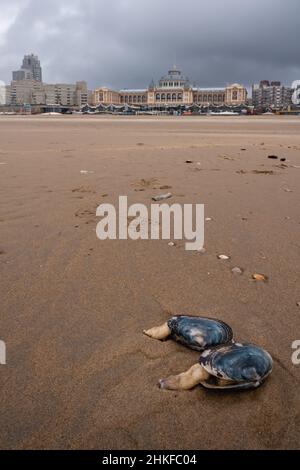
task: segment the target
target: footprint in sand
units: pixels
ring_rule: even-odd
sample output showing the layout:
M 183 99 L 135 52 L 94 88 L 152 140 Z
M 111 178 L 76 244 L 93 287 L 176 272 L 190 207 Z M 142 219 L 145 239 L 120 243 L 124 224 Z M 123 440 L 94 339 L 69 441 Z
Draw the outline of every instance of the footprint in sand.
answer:
M 147 179 L 142 178 L 142 179 L 136 182 L 133 182 L 132 185 L 135 186 L 135 190 L 138 191 L 144 190 L 142 191 L 144 191 L 152 186 L 156 184 L 158 184 L 158 182 L 156 178 L 151 178 L 147 180 Z
M 72 193 L 86 193 L 95 194 L 95 191 L 90 188 L 82 186 L 80 186 L 80 187 L 72 189 Z
M 254 174 L 263 175 L 273 175 L 276 173 L 272 170 L 252 170 L 253 175 Z
M 93 215 L 94 216 L 95 216 L 95 212 L 94 212 L 89 209 L 85 210 L 79 210 L 75 213 L 75 217 L 83 218 L 89 216 Z

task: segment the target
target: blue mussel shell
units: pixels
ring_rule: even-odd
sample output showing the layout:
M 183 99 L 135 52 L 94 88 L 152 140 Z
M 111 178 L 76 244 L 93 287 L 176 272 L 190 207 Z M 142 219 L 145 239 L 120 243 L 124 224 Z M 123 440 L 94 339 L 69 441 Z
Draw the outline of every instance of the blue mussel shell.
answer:
M 207 348 L 210 347 L 231 342 L 233 338 L 233 332 L 229 325 L 221 321 L 204 317 L 182 316 L 175 316 L 168 321 L 168 325 L 171 330 L 171 334 L 172 338 L 190 348 L 195 350 L 202 351 Z
M 200 358 L 200 364 L 215 378 L 231 381 L 232 385 L 229 383 L 226 387 L 237 388 L 256 388 L 265 380 L 272 371 L 273 362 L 271 356 L 264 349 L 252 344 L 246 344 L 233 343 L 233 344 L 220 346 L 204 351 Z M 215 383 L 216 388 L 219 384 Z

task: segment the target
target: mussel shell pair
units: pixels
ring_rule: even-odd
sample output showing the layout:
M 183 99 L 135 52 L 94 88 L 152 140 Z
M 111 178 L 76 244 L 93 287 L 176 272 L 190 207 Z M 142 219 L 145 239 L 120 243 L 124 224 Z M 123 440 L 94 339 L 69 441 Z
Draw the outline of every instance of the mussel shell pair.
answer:
M 171 336 L 173 339 L 190 348 L 201 352 L 210 347 L 222 344 L 227 344 L 233 340 L 233 332 L 230 326 L 219 320 L 204 317 L 182 316 L 175 316 L 168 321 L 168 325 L 171 331 Z
M 272 368 L 273 362 L 271 357 L 268 352 L 257 346 L 252 344 L 246 344 L 232 343 L 234 344 L 221 345 L 205 351 L 201 354 L 199 361 L 201 365 L 210 375 L 207 381 L 202 384 L 207 388 L 240 389 L 245 389 L 256 388 L 260 386 L 272 372 Z
M 259 387 L 272 371 L 272 359 L 268 352 L 259 347 L 252 344 L 242 344 L 233 342 L 233 332 L 230 326 L 219 320 L 203 317 L 181 316 L 176 316 L 169 320 L 168 325 L 171 331 L 172 338 L 184 345 L 190 348 L 201 352 L 200 361 L 201 366 L 211 375 L 203 385 L 208 388 L 225 388 L 246 389 Z

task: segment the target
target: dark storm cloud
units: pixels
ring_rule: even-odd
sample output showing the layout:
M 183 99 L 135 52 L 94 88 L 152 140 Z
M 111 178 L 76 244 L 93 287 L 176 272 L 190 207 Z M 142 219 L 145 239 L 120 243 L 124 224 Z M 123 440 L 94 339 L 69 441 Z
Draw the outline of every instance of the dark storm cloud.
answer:
M 221 86 L 229 82 L 240 82 L 248 85 L 261 79 L 278 79 L 289 84 L 295 79 L 300 79 L 299 45 L 300 41 L 299 19 L 300 15 L 300 4 L 299 0 L 125 0 L 1 0 L 0 33 L 0 79 L 10 80 L 12 70 L 19 68 L 23 54 L 33 52 L 40 56 L 46 82 L 59 82 L 86 79 L 91 87 L 105 84 L 116 88 L 125 87 L 146 87 L 152 78 L 157 79 L 176 62 L 192 81 L 201 86 Z

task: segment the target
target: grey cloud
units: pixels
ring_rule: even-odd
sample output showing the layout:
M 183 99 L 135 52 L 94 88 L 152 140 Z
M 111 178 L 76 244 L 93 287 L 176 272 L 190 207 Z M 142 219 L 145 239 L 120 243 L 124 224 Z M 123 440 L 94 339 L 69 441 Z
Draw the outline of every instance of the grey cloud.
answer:
M 175 61 L 196 85 L 216 86 L 231 82 L 241 82 L 248 85 L 261 79 L 278 79 L 289 84 L 295 79 L 300 79 L 300 68 L 298 46 L 300 39 L 299 26 L 300 0 L 172 0 L 42 0 L 1 0 L 2 18 L 0 22 L 0 78 L 9 82 L 12 70 L 18 68 L 24 53 L 34 52 L 40 56 L 44 72 L 44 80 L 48 82 L 71 81 L 86 79 L 91 87 L 105 84 L 115 88 L 147 86 L 152 78 L 157 80 Z

